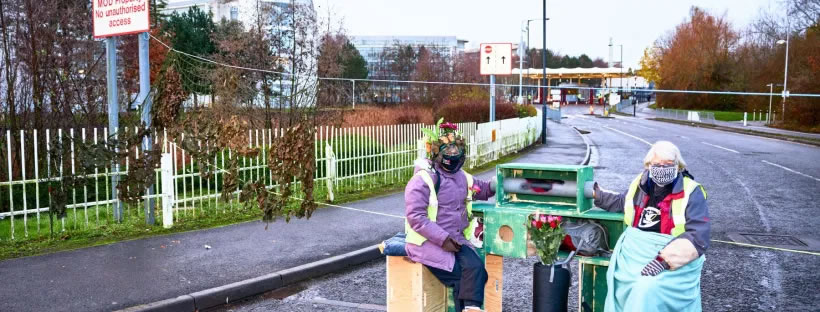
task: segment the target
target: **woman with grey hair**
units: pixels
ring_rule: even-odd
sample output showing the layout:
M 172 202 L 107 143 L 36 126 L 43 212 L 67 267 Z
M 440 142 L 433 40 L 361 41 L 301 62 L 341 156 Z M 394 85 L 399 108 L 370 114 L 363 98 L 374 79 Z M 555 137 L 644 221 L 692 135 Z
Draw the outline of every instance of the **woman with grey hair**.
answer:
M 658 141 L 651 148 L 644 159 L 644 170 L 632 182 L 625 193 L 617 193 L 604 190 L 595 185 L 593 195 L 596 206 L 612 212 L 623 212 L 627 228 L 619 239 L 611 258 L 607 274 L 608 290 L 604 311 L 701 311 L 700 282 L 701 269 L 705 259 L 704 252 L 709 247 L 710 224 L 705 190 L 689 172 L 679 149 L 669 141 Z

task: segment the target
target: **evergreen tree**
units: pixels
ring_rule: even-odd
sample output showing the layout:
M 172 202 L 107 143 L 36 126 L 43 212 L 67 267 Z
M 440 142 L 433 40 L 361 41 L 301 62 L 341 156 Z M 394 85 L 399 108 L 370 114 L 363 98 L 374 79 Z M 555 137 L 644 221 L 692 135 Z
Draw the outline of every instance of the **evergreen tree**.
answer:
M 211 38 L 217 26 L 213 23 L 212 13 L 202 11 L 197 7 L 193 7 L 183 14 L 174 13 L 169 17 L 164 29 L 171 34 L 171 44 L 174 49 L 197 56 L 208 57 L 216 51 L 216 47 Z M 187 93 L 210 94 L 210 85 L 207 76 L 209 65 L 181 56 L 177 65 L 184 89 Z

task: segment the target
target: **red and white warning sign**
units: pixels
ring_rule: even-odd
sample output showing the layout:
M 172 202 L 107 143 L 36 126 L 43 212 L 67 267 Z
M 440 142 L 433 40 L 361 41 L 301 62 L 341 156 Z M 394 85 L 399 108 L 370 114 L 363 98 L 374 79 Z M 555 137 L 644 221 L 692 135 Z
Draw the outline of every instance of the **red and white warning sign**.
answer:
M 480 46 L 480 75 L 511 75 L 512 63 L 512 43 L 482 43 Z
M 145 32 L 150 30 L 149 15 L 149 7 L 148 0 L 92 0 L 93 30 L 95 38 L 101 38 Z

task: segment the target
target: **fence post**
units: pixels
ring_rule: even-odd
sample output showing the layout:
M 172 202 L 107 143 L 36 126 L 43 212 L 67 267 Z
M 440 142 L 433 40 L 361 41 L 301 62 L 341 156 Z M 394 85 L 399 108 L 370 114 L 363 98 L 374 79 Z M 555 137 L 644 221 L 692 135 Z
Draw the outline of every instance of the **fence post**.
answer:
M 470 135 L 469 145 L 470 169 L 474 168 L 477 160 L 477 145 L 475 139 L 475 135 Z
M 494 130 L 493 131 L 494 135 L 493 138 L 494 139 L 493 144 L 494 153 L 493 154 L 493 160 L 498 160 L 500 151 L 500 143 L 501 139 L 503 136 L 501 134 L 502 132 L 500 128 L 500 123 L 495 122 L 493 126 Z M 498 126 L 497 129 L 496 128 L 495 130 L 496 126 Z
M 173 163 L 173 158 L 171 153 L 163 153 L 161 157 L 161 175 L 162 197 L 162 212 L 163 228 L 171 228 L 173 224 L 173 210 L 175 198 Z
M 328 193 L 328 200 L 332 202 L 335 199 L 333 190 L 337 174 L 336 169 L 336 159 L 332 149 L 332 146 L 328 143 L 326 143 L 325 152 L 326 150 L 326 173 L 327 177 L 326 177 Z
M 426 157 L 426 144 L 425 139 L 419 139 L 417 142 L 417 159 L 425 159 Z

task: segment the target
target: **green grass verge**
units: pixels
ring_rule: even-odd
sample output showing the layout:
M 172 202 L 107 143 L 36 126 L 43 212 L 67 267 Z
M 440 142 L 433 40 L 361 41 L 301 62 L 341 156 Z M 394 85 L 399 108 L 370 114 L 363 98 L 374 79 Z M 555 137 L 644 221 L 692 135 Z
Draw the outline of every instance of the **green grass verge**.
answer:
M 111 214 L 111 207 L 99 206 L 96 210 L 93 206 L 86 209 L 69 209 L 64 220 L 54 218 L 54 236 L 51 236 L 49 216 L 47 212 L 40 213 L 39 222 L 35 215 L 29 216 L 25 226 L 22 217 L 14 217 L 15 240 L 9 238 L 11 219 L 0 220 L 0 260 L 38 255 L 61 251 L 95 246 L 162 235 L 208 229 L 261 219 L 262 213 L 255 205 L 244 207 L 236 202 L 232 204 L 211 200 L 194 210 L 178 211 L 184 216 L 176 219 L 172 228 L 166 229 L 161 226 L 161 206 L 157 205 L 156 225 L 145 225 L 143 205 L 124 205 L 125 217 L 122 223 L 115 222 Z M 367 177 L 360 180 L 342 180 L 335 187 L 333 204 L 341 204 L 403 191 L 406 183 L 412 175 L 412 167 L 391 173 Z M 474 174 L 480 173 L 493 168 L 497 165 L 515 160 L 534 147 L 534 145 L 518 152 L 503 156 L 496 160 L 477 167 L 465 170 Z M 327 188 L 325 183 L 318 182 L 314 190 L 314 198 L 321 203 L 327 202 Z M 28 236 L 24 235 L 23 227 L 28 228 Z M 86 225 L 86 211 L 88 215 L 88 225 Z M 319 209 L 327 206 L 320 204 Z

